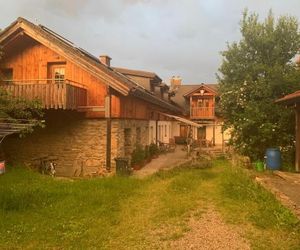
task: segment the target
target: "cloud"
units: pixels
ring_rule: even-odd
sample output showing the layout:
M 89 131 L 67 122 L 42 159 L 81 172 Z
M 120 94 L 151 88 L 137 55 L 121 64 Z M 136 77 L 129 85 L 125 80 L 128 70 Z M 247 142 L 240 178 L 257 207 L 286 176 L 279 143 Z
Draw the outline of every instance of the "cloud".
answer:
M 282 1 L 278 0 L 213 0 L 209 1 L 203 0 L 74 0 L 0 0 L 1 7 L 0 12 L 1 20 L 0 27 L 4 27 L 20 16 L 25 17 L 49 27 L 97 56 L 101 54 L 108 54 L 113 57 L 112 65 L 154 71 L 167 81 L 172 75 L 182 75 L 184 82 L 213 82 L 221 60 L 219 52 L 226 48 L 226 42 L 231 42 L 240 39 L 239 24 L 243 11 L 247 6 L 250 11 L 255 11 L 264 18 L 271 7 L 276 16 L 288 14 L 300 17 L 299 9 L 300 5 L 299 0 Z

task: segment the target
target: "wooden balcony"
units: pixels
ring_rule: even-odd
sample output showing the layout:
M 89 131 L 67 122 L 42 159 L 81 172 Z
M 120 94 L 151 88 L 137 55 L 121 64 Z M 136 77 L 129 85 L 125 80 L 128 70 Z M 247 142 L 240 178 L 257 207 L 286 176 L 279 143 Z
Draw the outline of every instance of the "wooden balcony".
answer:
M 82 86 L 77 83 L 67 80 L 56 82 L 52 79 L 45 79 L 41 80 L 33 80 L 11 81 L 0 81 L 0 87 L 5 89 L 12 94 L 13 97 L 20 97 L 25 99 L 32 100 L 37 99 L 41 101 L 45 109 L 60 109 L 75 110 L 79 107 L 86 106 L 87 104 L 87 90 Z
M 215 117 L 215 111 L 214 107 L 191 107 L 190 110 L 190 118 L 193 119 L 214 119 Z

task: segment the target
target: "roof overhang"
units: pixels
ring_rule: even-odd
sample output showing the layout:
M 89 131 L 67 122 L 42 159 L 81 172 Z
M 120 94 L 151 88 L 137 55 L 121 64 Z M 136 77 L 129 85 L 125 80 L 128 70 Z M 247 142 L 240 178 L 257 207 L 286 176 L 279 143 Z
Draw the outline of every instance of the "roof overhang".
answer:
M 201 84 L 199 87 L 188 92 L 183 95 L 184 97 L 188 97 L 192 95 L 196 92 L 202 89 L 206 90 L 208 92 L 214 95 L 217 95 L 217 91 L 212 88 L 209 87 L 204 84 Z
M 197 127 L 198 128 L 204 126 L 197 123 L 194 122 L 182 117 L 177 116 L 164 113 L 161 113 L 164 115 L 174 119 L 181 122 L 191 126 Z
M 156 97 L 152 94 L 145 91 L 139 88 L 135 88 L 131 90 L 131 94 L 134 96 L 144 100 L 158 106 L 166 110 L 172 111 L 173 112 L 182 114 L 183 112 L 184 111 L 180 108 L 174 105 Z
M 275 103 L 282 104 L 282 105 L 291 106 L 297 103 L 300 103 L 300 91 L 297 91 L 291 94 L 289 94 L 281 98 L 276 100 Z

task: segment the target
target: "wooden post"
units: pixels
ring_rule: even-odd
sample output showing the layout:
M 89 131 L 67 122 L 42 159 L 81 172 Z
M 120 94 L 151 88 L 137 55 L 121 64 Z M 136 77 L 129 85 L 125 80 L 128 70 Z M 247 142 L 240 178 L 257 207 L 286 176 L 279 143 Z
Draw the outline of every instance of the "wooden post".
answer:
M 110 87 L 108 87 L 107 92 L 107 94 L 105 98 L 105 117 L 107 122 L 106 135 L 106 168 L 109 172 L 111 169 L 111 94 Z
M 225 145 L 224 140 L 224 136 L 223 123 L 221 126 L 222 140 L 222 151 L 224 154 L 225 150 Z
M 156 129 L 155 134 L 156 132 L 155 138 L 156 136 L 155 140 L 155 143 L 158 147 L 158 119 L 156 119 Z
M 295 116 L 296 120 L 295 129 L 296 144 L 295 161 L 295 168 L 296 172 L 299 172 L 300 164 L 300 118 L 299 111 L 300 113 L 299 104 L 295 104 Z
M 215 122 L 214 120 L 213 127 L 213 146 L 215 146 Z

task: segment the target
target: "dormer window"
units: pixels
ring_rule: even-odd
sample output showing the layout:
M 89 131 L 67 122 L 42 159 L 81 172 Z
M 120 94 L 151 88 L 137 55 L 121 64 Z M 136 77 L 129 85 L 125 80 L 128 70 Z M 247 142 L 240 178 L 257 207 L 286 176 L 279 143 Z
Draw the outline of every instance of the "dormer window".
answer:
M 164 97 L 164 89 L 162 88 L 160 88 L 160 92 L 162 100 Z

